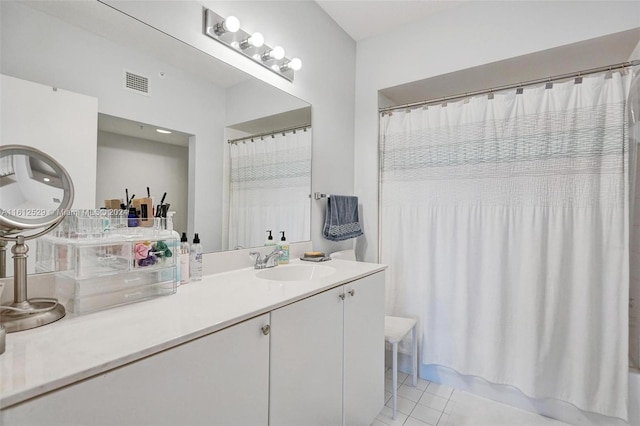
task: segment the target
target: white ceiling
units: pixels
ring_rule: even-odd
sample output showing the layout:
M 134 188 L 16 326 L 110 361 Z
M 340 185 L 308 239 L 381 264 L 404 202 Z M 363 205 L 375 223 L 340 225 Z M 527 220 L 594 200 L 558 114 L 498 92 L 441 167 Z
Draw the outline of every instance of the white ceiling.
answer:
M 356 41 L 380 34 L 399 26 L 459 5 L 465 1 L 445 0 L 316 0 L 320 7 L 324 9 L 326 13 Z
M 116 117 L 101 113 L 98 113 L 98 130 L 100 131 L 123 135 L 135 138 L 164 143 L 186 147 L 189 145 L 189 139 L 192 135 L 171 129 L 162 128 L 172 132 L 169 134 L 156 132 L 158 126 L 142 123 L 125 119 L 120 117 Z

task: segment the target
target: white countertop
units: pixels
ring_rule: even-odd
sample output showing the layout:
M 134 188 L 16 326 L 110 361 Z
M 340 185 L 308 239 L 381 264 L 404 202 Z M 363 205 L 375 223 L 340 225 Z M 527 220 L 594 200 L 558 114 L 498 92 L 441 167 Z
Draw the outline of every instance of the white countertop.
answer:
M 256 269 L 250 268 L 206 276 L 199 282 L 192 282 L 179 287 L 177 294 L 80 316 L 68 316 L 54 323 L 30 330 L 7 334 L 6 352 L 0 356 L 0 408 L 5 408 L 31 398 L 90 377 L 254 317 L 320 292 L 383 270 L 385 265 L 339 260 L 320 263 L 335 268 L 336 272 L 329 276 L 308 281 L 286 282 L 269 281 L 255 278 Z M 290 264 L 310 264 L 309 262 L 293 261 Z

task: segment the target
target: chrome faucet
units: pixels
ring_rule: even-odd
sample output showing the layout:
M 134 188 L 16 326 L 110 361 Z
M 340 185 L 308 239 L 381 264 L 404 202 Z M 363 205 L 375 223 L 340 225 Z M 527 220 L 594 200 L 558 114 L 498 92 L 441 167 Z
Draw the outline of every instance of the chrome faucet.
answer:
M 259 252 L 251 252 L 248 254 L 252 257 L 255 256 L 255 262 L 254 269 L 260 269 L 271 268 L 277 266 L 279 258 L 285 254 L 283 251 L 276 248 L 274 251 L 264 256 L 264 259 Z

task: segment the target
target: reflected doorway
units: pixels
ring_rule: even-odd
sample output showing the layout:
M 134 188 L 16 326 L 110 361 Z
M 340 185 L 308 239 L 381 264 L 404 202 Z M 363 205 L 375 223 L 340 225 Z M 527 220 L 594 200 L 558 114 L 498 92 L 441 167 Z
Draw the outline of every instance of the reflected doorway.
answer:
M 166 191 L 165 203 L 171 203 L 170 210 L 176 212 L 174 216 L 174 231 L 187 232 L 188 216 L 189 139 L 192 135 L 165 127 L 143 123 L 103 114 L 98 114 L 96 206 L 100 207 L 105 205 L 105 200 L 121 199 L 124 204 L 127 190 L 129 197 L 143 198 L 147 196 L 147 187 L 155 205 L 159 204 Z

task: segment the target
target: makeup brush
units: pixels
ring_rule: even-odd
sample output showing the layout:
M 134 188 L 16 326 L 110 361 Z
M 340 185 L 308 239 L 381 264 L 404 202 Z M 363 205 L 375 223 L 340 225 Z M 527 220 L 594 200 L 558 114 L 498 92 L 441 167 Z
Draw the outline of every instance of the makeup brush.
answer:
M 165 192 L 162 198 L 160 203 L 156 205 L 155 217 L 162 217 L 162 203 L 163 203 L 166 196 L 166 192 Z
M 164 193 L 160 203 L 160 217 L 166 218 L 166 213 L 168 208 L 164 203 L 167 194 L 165 191 Z

